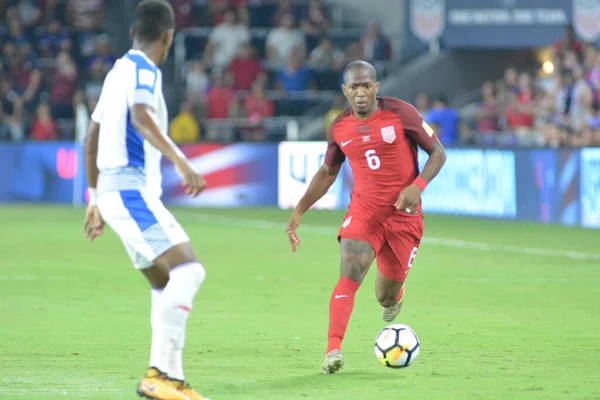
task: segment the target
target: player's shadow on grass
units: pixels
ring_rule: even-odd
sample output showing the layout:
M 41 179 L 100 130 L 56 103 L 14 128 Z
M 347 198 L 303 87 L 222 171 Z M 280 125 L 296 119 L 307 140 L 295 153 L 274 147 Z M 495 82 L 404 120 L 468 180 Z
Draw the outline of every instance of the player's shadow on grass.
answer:
M 388 371 L 391 373 L 380 373 L 368 371 L 343 371 L 334 375 L 314 374 L 290 376 L 291 377 L 263 381 L 259 381 L 262 387 L 267 387 L 271 389 L 277 389 L 283 387 L 292 387 L 296 389 L 303 389 L 301 388 L 312 389 L 318 387 L 326 389 L 347 389 L 350 381 L 355 382 L 359 381 L 370 382 L 380 382 L 393 381 L 397 383 L 403 376 L 393 373 L 393 371 Z

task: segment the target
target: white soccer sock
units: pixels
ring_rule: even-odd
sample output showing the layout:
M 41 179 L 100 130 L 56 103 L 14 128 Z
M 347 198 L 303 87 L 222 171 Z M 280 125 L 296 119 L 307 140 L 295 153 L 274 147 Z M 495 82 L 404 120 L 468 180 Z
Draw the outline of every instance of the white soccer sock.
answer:
M 181 340 L 178 346 L 173 347 L 170 357 L 169 364 L 169 369 L 168 374 L 169 378 L 174 379 L 181 381 L 185 380 L 183 369 L 183 354 L 184 340 Z
M 152 288 L 151 291 L 151 328 L 154 329 L 156 325 L 157 316 L 157 312 L 158 306 L 157 308 L 158 301 L 164 289 L 162 288 Z
M 169 343 L 165 343 L 165 339 L 158 328 L 159 326 L 159 300 L 164 289 L 157 289 L 153 288 L 151 291 L 151 319 L 152 339 L 151 343 L 150 366 L 156 368 L 162 372 L 167 374 L 168 363 L 164 360 L 168 360 L 170 349 Z
M 198 263 L 187 263 L 172 269 L 169 275 L 169 281 L 159 298 L 157 305 L 156 318 L 156 326 L 153 332 L 153 340 L 150 365 L 168 374 L 171 378 L 183 380 L 182 352 L 184 341 L 186 323 L 191 309 L 194 296 L 205 278 L 205 271 L 202 265 Z M 155 337 L 157 342 L 155 347 Z

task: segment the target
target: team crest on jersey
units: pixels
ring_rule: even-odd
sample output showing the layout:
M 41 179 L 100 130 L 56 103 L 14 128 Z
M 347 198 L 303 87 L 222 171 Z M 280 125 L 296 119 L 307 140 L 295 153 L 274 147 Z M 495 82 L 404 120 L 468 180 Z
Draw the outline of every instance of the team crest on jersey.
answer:
M 389 126 L 381 129 L 381 132 L 383 140 L 388 143 L 393 143 L 396 137 L 396 135 L 395 130 L 393 126 Z

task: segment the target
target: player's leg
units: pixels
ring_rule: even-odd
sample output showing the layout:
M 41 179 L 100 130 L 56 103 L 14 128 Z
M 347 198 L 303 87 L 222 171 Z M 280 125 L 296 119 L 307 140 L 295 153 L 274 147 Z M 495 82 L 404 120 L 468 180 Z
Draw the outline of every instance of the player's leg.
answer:
M 184 242 L 173 247 L 154 260 L 155 266 L 163 271 L 168 270 L 168 282 L 160 296 L 157 306 L 157 328 L 159 360 L 163 365 L 167 365 L 165 371 L 174 387 L 189 398 L 194 400 L 203 398 L 195 392 L 185 380 L 183 368 L 183 351 L 185 340 L 187 320 L 191 311 L 194 297 L 205 278 L 205 272 L 203 266 L 199 263 L 189 242 Z
M 384 275 L 378 267 L 376 279 L 376 296 L 378 301 L 382 307 L 382 319 L 386 322 L 391 322 L 395 319 L 402 309 L 404 297 L 404 282 L 392 279 Z
M 98 204 L 102 215 L 106 221 L 121 238 L 136 267 L 141 270 L 152 286 L 152 339 L 150 368 L 138 387 L 138 394 L 145 397 L 176 399 L 203 398 L 180 393 L 190 388 L 184 383 L 181 357 L 185 335 L 185 327 L 193 299 L 205 276 L 204 268 L 197 260 L 185 232 L 157 198 L 145 196 L 138 191 L 126 190 L 127 191 L 105 193 L 98 196 Z M 178 391 L 166 376 L 172 372 L 178 380 L 174 382 L 183 390 Z
M 323 373 L 335 373 L 343 367 L 343 358 L 341 354 L 341 346 L 354 305 L 355 294 L 367 273 L 375 257 L 375 253 L 370 243 L 362 240 L 347 238 L 342 238 L 340 242 L 341 258 L 340 277 L 331 295 L 329 311 L 328 341 L 325 360 L 323 366 Z
M 381 248 L 376 257 L 378 268 L 376 279 L 376 297 L 382 308 L 382 319 L 387 322 L 392 322 L 400 312 L 403 306 L 405 289 L 404 284 L 408 273 L 416 256 L 423 230 L 422 221 L 417 220 L 413 222 L 399 222 L 386 225 L 386 242 Z

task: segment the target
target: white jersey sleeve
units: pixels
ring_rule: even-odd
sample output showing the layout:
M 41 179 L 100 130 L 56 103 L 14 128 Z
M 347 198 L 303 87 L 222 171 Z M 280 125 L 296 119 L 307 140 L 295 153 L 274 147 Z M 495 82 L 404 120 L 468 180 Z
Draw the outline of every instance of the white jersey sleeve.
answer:
M 159 75 L 159 71 L 157 67 L 149 63 L 146 58 L 136 55 L 130 55 L 129 58 L 135 63 L 135 86 L 131 85 L 130 88 L 133 87 L 133 93 L 130 93 L 128 97 L 128 106 L 131 107 L 136 104 L 143 104 L 149 106 L 154 110 L 158 110 L 158 97 L 156 92 Z
M 104 81 L 103 88 L 97 104 L 90 118 L 95 122 L 99 124 L 101 123 L 102 116 L 103 114 L 106 101 L 106 96 L 107 98 L 105 87 L 107 86 L 106 83 L 111 77 L 112 69 L 108 73 Z

